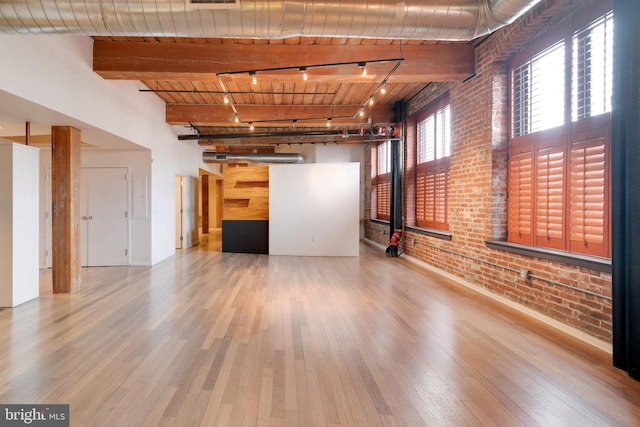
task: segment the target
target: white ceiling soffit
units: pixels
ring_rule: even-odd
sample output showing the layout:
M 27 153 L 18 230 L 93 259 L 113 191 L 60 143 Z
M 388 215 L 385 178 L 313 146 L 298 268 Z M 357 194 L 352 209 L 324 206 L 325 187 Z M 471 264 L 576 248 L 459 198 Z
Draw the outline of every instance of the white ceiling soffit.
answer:
M 229 0 L 0 0 L 0 33 L 57 33 L 100 36 L 217 37 L 276 39 L 300 36 L 307 37 L 380 38 L 415 40 L 471 40 L 490 33 L 512 22 L 540 0 L 433 0 L 411 1 L 379 0 L 323 1 Z

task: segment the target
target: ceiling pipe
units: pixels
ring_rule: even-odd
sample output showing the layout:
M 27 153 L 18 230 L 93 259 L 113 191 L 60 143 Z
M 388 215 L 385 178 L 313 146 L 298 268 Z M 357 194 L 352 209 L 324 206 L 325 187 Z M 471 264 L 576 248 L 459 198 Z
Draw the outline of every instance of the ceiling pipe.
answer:
M 217 37 L 280 39 L 291 37 L 324 37 L 467 41 L 489 34 L 510 23 L 530 9 L 540 0 L 410 0 L 399 2 L 392 0 L 355 0 L 349 1 L 305 0 L 241 0 L 234 4 L 214 5 L 191 4 L 193 0 L 8 0 L 0 2 L 0 33 L 45 34 L 58 33 L 97 36 Z
M 203 162 L 208 163 L 250 162 L 259 163 L 304 163 L 304 156 L 297 153 L 242 153 L 220 152 L 215 152 L 205 151 L 203 154 Z
M 379 137 L 388 138 L 393 138 L 398 136 L 397 131 L 401 130 L 401 125 L 397 123 L 392 125 L 386 124 L 379 124 L 367 125 L 369 127 L 358 132 L 350 132 L 346 130 L 306 131 L 290 132 L 292 131 L 272 132 L 252 132 L 238 133 L 216 134 L 203 134 L 199 133 L 193 134 L 184 134 L 178 135 L 178 140 L 184 141 L 193 140 L 198 140 L 202 141 L 209 140 L 219 140 L 247 138 L 281 137 L 314 138 L 327 138 L 336 137 L 344 139 L 357 136 L 363 137 L 365 135 L 372 138 Z M 365 124 L 358 124 L 362 127 Z
M 253 138 L 276 137 L 316 137 L 321 138 L 335 136 L 342 136 L 342 133 L 338 131 L 308 131 L 306 132 L 257 132 L 241 133 L 219 134 L 186 134 L 178 135 L 178 140 L 216 140 L 240 138 Z

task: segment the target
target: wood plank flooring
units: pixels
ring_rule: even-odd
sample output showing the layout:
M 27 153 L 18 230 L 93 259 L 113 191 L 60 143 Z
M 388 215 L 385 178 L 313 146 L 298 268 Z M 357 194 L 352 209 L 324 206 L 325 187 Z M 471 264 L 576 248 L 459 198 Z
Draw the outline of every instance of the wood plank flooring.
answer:
M 363 244 L 360 258 L 305 258 L 208 252 L 207 246 L 185 250 L 153 267 L 83 268 L 81 290 L 71 295 L 51 295 L 49 271 L 42 271 L 43 296 L 16 308 L 0 310 L 0 403 L 69 403 L 72 426 L 589 426 L 640 426 L 640 385 L 611 366 L 610 356 L 432 274 L 421 271 L 397 259 L 385 257 L 382 250 Z

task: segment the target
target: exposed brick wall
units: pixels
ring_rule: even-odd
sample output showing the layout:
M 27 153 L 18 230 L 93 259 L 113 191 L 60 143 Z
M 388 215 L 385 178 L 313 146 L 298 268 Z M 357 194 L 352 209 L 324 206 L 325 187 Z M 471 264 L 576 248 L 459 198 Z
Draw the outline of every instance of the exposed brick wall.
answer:
M 508 81 L 508 58 L 530 43 L 532 39 L 566 23 L 574 12 L 585 5 L 596 4 L 601 0 L 543 0 L 527 14 L 510 26 L 496 32 L 476 48 L 476 75 L 467 82 L 430 84 L 407 105 L 407 113 L 411 115 L 448 91 L 452 112 L 452 154 L 450 166 L 449 222 L 452 241 L 437 239 L 410 229 L 405 230 L 403 249 L 406 254 L 484 288 L 607 341 L 612 341 L 612 314 L 611 301 L 534 278 L 528 282 L 509 269 L 529 270 L 533 275 L 600 295 L 611 296 L 611 278 L 609 274 L 487 248 L 486 240 L 502 240 L 506 239 L 507 219 L 506 183 L 507 179 Z M 389 242 L 388 225 L 366 221 L 365 237 L 385 245 Z M 413 200 L 406 194 L 414 189 L 407 183 L 413 176 L 405 176 L 405 200 Z

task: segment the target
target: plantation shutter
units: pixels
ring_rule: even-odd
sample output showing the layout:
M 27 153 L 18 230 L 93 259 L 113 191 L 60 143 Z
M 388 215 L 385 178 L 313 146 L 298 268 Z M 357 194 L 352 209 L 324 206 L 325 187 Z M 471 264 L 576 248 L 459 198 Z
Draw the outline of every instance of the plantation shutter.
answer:
M 435 120 L 434 115 L 430 115 L 423 120 L 419 121 L 417 126 L 418 150 L 417 163 L 420 164 L 429 162 L 435 160 L 436 156 L 435 149 Z
M 448 230 L 448 219 L 447 208 L 449 169 L 451 150 L 451 110 L 446 97 L 429 106 L 426 110 L 415 117 L 416 129 L 416 195 L 415 224 L 420 227 Z
M 606 165 L 609 146 L 608 127 L 599 135 L 584 135 L 586 139 L 579 136 L 573 139 L 581 140 L 572 143 L 570 151 L 570 192 L 569 243 L 571 251 L 598 256 L 609 257 L 609 234 L 608 177 Z
M 449 176 L 448 166 L 440 165 L 434 177 L 434 216 L 435 228 L 448 229 L 447 216 L 447 198 L 448 174 Z
M 421 226 L 425 226 L 426 211 L 425 210 L 426 184 L 426 176 L 424 168 L 417 168 L 416 171 L 416 225 Z
M 377 165 L 377 176 L 374 180 L 376 189 L 375 193 L 376 201 L 376 218 L 383 220 L 390 220 L 390 143 L 387 141 L 379 144 L 376 148 L 376 154 L 375 158 Z M 372 161 L 375 159 L 372 155 Z M 372 169 L 374 166 L 372 163 Z
M 608 5 L 599 5 L 594 12 L 580 17 L 568 27 L 566 33 L 550 36 L 547 45 L 532 45 L 513 56 L 510 62 L 510 130 L 508 172 L 508 242 L 518 243 L 594 256 L 611 258 L 610 189 L 610 135 L 614 40 L 613 33 L 614 25 L 613 12 L 606 9 Z
M 377 218 L 384 220 L 390 220 L 390 178 L 389 174 L 388 174 L 378 176 L 377 189 Z
M 433 225 L 435 221 L 434 210 L 435 206 L 434 187 L 435 182 L 435 178 L 433 170 L 428 168 L 424 168 L 425 185 L 424 208 L 425 213 L 424 218 L 422 222 L 422 226 L 429 227 Z
M 514 138 L 530 133 L 530 118 L 531 102 L 530 98 L 531 94 L 530 82 L 531 68 L 531 63 L 529 61 L 524 64 L 513 71 L 512 90 L 512 129 Z
M 579 120 L 611 111 L 611 106 L 613 75 L 613 12 L 609 12 L 575 34 L 573 38 L 574 66 L 573 72 L 572 115 L 573 122 Z
M 508 167 L 508 180 L 509 186 L 508 209 L 508 229 L 509 241 L 517 243 L 528 244 L 532 244 L 533 226 L 533 167 L 532 152 L 529 148 L 529 150 L 513 154 L 509 160 Z
M 371 218 L 377 218 L 377 199 L 378 201 L 377 192 L 377 181 L 378 183 L 377 174 L 377 168 L 378 164 L 377 153 L 377 147 L 373 146 L 370 150 L 371 160 L 371 204 L 369 208 Z
M 540 246 L 560 249 L 564 247 L 564 164 L 564 150 L 562 145 L 538 150 L 536 157 L 536 203 L 535 230 L 536 244 Z

